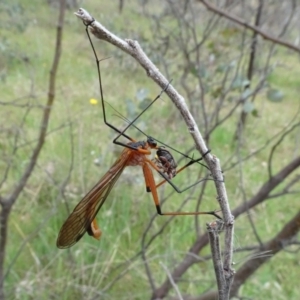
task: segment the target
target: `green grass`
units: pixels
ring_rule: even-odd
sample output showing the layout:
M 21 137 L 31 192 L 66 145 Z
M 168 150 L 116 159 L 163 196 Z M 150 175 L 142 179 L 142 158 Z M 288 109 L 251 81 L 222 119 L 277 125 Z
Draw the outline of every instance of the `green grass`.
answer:
M 149 222 L 155 211 L 150 195 L 145 192 L 144 182 L 139 168 L 127 168 L 100 212 L 97 219 L 104 234 L 99 242 L 86 235 L 70 250 L 58 250 L 55 245 L 58 232 L 65 218 L 82 197 L 112 165 L 121 149 L 111 143 L 114 133 L 103 124 L 101 105 L 91 105 L 88 99 L 95 98 L 100 100 L 96 66 L 83 26 L 71 11 L 67 11 L 64 33 L 63 50 L 57 78 L 56 99 L 49 126 L 50 132 L 37 165 L 25 189 L 14 206 L 9 223 L 10 228 L 6 254 L 6 270 L 12 264 L 5 282 L 5 286 L 8 299 L 89 299 L 95 297 L 113 299 L 148 299 L 151 293 L 143 262 L 140 257 L 128 265 L 124 263 L 141 250 L 142 237 Z M 29 94 L 33 83 L 33 98 L 29 101 L 38 106 L 46 102 L 49 72 L 52 63 L 55 38 L 56 10 L 42 5 L 37 1 L 24 1 L 22 5 L 26 8 L 21 20 L 27 20 L 21 32 L 16 27 L 6 28 L 3 20 L 1 29 L 9 42 L 10 50 L 2 53 L 0 62 L 5 62 L 1 71 L 6 76 L 0 83 L 2 102 L 9 101 Z M 264 94 L 259 95 L 256 103 L 261 118 L 249 118 L 242 154 L 246 155 L 263 143 L 267 137 L 286 125 L 297 109 L 298 90 L 297 79 L 300 71 L 296 57 L 280 51 L 275 58 L 284 61 L 284 68 L 275 70 L 268 80 L 287 95 L 284 102 L 275 104 L 267 101 Z M 136 108 L 133 114 L 138 113 L 139 102 L 135 96 L 139 88 L 148 89 L 150 98 L 154 98 L 160 90 L 131 58 L 103 42 L 94 41 L 99 57 L 112 57 L 101 64 L 105 100 L 126 116 L 129 109 L 124 100 L 131 99 Z M 293 253 L 281 252 L 257 272 L 242 288 L 241 295 L 257 299 L 298 299 L 297 285 L 299 263 Z M 170 270 L 185 257 L 187 251 L 196 237 L 194 217 L 176 217 L 147 250 L 148 263 L 158 287 L 165 279 L 166 275 L 162 267 L 161 262 Z M 182 120 L 167 97 L 163 97 L 138 123 L 146 132 L 184 152 L 193 145 Z M 118 14 L 114 3 L 100 1 L 96 4 L 88 3 L 84 6 L 108 28 L 122 37 L 143 38 L 146 45 L 151 42 L 152 35 L 149 22 L 139 13 L 139 9 L 129 4 L 123 15 Z M 25 125 L 19 136 L 20 144 L 35 140 L 41 120 L 40 108 L 36 107 L 23 120 L 24 108 L 1 106 L 0 117 L 2 126 L 0 148 L 3 157 L 0 164 L 1 174 L 5 167 L 5 155 L 10 153 L 16 130 L 23 121 Z M 264 240 L 276 234 L 287 220 L 291 218 L 299 206 L 297 198 L 281 197 L 264 203 L 250 212 L 256 224 L 258 233 Z M 183 293 L 195 295 L 205 291 L 215 281 L 210 261 L 192 266 L 178 285 Z M 248 198 L 255 194 L 267 177 L 268 146 L 260 155 L 243 163 L 245 189 Z M 232 143 L 236 119 L 235 115 L 232 120 L 214 132 L 210 140 L 210 146 L 223 164 L 234 150 Z M 6 196 L 20 177 L 28 161 L 33 143 L 21 148 L 13 159 L 13 167 L 1 192 Z M 235 248 L 251 245 L 255 239 L 244 214 L 236 221 Z M 241 174 L 235 168 L 225 173 L 230 204 L 233 209 L 244 200 L 236 185 Z M 193 211 L 200 191 L 197 187 L 192 194 L 171 194 L 164 206 L 165 211 L 175 211 L 188 196 L 192 198 L 183 209 Z M 281 147 L 274 162 L 274 173 L 287 163 L 294 152 L 295 141 L 289 137 Z M 216 208 L 214 187 L 210 181 L 200 210 L 211 210 Z M 178 186 L 186 186 L 198 171 L 194 165 L 186 174 L 175 178 Z M 146 241 L 161 228 L 167 218 L 157 217 L 149 230 Z M 71 160 L 74 164 L 65 192 L 65 198 L 60 194 L 61 184 L 69 176 Z M 114 111 L 109 110 L 108 118 L 112 124 L 123 124 Z M 237 253 L 234 258 L 238 265 L 246 260 L 245 253 Z M 168 186 L 160 190 L 161 198 L 167 197 L 172 191 Z M 200 219 L 201 229 L 212 218 L 204 217 Z M 108 289 L 110 284 L 121 272 L 125 275 Z M 100 160 L 101 167 L 94 165 L 95 158 Z M 201 255 L 209 254 L 208 246 Z M 179 79 L 174 77 L 175 88 Z M 130 134 L 136 136 L 136 132 L 131 129 Z M 25 104 L 27 99 L 18 102 Z M 28 63 L 23 62 L 26 55 Z

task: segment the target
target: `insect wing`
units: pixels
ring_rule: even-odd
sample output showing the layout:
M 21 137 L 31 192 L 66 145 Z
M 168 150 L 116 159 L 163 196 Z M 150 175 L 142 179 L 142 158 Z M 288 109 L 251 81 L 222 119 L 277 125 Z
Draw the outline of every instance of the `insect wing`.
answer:
M 70 247 L 80 240 L 90 226 L 95 217 L 108 196 L 111 190 L 121 174 L 125 167 L 129 156 L 130 151 L 126 148 L 122 153 L 121 157 L 118 159 L 110 169 L 99 181 L 83 199 L 79 202 L 63 225 L 59 233 L 57 240 L 57 248 L 68 248 Z

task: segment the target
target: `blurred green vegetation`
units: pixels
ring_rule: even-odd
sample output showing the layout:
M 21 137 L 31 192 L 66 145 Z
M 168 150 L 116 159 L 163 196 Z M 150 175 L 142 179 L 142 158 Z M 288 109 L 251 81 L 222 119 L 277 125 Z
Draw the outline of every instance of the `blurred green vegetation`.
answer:
M 6 256 L 6 270 L 10 270 L 5 282 L 8 299 L 134 299 L 148 299 L 151 292 L 141 257 L 127 265 L 115 268 L 133 257 L 140 251 L 143 234 L 155 210 L 151 197 L 145 191 L 141 170 L 137 168 L 126 168 L 97 218 L 103 233 L 100 243 L 86 236 L 70 250 L 58 250 L 55 243 L 60 227 L 70 212 L 83 196 L 111 166 L 121 149 L 111 143 L 115 133 L 103 124 L 101 106 L 89 104 L 91 98 L 99 100 L 99 87 L 95 61 L 81 21 L 74 16 L 72 10 L 67 10 L 63 35 L 63 51 L 59 67 L 56 86 L 56 98 L 50 122 L 49 134 L 36 168 L 26 188 L 17 202 L 10 217 L 10 228 Z M 1 102 L 14 102 L 16 106 L 0 106 L 1 131 L 0 148 L 4 156 L 9 153 L 18 132 L 20 149 L 13 158 L 12 168 L 1 192 L 7 194 L 20 177 L 29 158 L 41 121 L 41 108 L 47 96 L 49 73 L 53 58 L 58 10 L 45 1 L 5 1 L 1 4 L 0 17 L 0 76 Z M 133 59 L 106 43 L 94 41 L 99 57 L 111 57 L 101 63 L 105 100 L 125 116 L 136 116 L 143 104 L 139 96 L 143 88 L 146 98 L 153 99 L 160 91 Z M 280 50 L 275 59 L 281 61 L 284 66 L 277 69 L 270 75 L 269 82 L 285 93 L 284 103 L 269 103 L 263 93 L 256 102 L 261 118 L 250 117 L 246 133 L 245 154 L 255 149 L 258 141 L 262 142 L 284 125 L 298 108 L 299 85 L 298 81 L 300 69 L 297 57 Z M 254 299 L 297 299 L 299 259 L 293 254 L 281 252 L 254 275 L 241 290 L 241 294 Z M 191 217 L 177 217 L 150 246 L 147 253 L 148 263 L 158 286 L 167 277 L 161 266 L 160 261 L 170 269 L 183 258 L 195 238 L 195 219 Z M 123 14 L 119 14 L 116 3 L 105 1 L 85 1 L 83 6 L 114 33 L 124 38 L 137 38 L 146 49 L 148 43 L 152 43 L 151 22 L 144 17 L 135 1 L 129 1 Z M 138 126 L 151 135 L 184 152 L 192 147 L 193 143 L 178 113 L 165 95 L 137 122 Z M 273 237 L 299 207 L 299 200 L 288 197 L 269 201 L 250 212 L 262 237 Z M 185 275 L 179 285 L 180 290 L 187 294 L 199 294 L 207 289 L 214 280 L 213 269 L 209 261 L 193 265 Z M 245 189 L 249 197 L 256 192 L 267 177 L 266 162 L 268 148 L 253 159 L 243 164 Z M 217 130 L 211 135 L 210 148 L 224 162 L 232 153 L 232 140 L 237 115 Z M 243 215 L 236 223 L 235 249 L 251 244 L 254 238 Z M 173 193 L 171 199 L 163 206 L 165 211 L 175 211 L 186 197 L 192 198 L 183 210 L 194 211 L 197 194 L 193 189 L 189 195 Z M 236 185 L 239 174 L 236 170 L 225 174 L 231 208 L 243 202 Z M 275 161 L 274 173 L 283 166 L 293 154 L 295 140 L 289 139 L 281 147 L 282 155 Z M 207 182 L 209 186 L 200 210 L 212 210 L 216 208 L 215 193 L 212 182 Z M 177 186 L 187 186 L 199 172 L 199 167 L 193 166 L 186 174 L 175 178 Z M 154 234 L 167 219 L 160 217 L 156 219 L 148 234 Z M 108 117 L 110 122 L 119 126 L 125 123 L 110 109 Z M 160 190 L 161 199 L 173 192 L 168 186 Z M 110 282 L 123 271 L 127 273 L 110 288 Z M 243 253 L 235 255 L 235 262 L 242 262 L 246 259 Z M 63 198 L 61 187 L 70 174 Z M 209 221 L 211 217 L 203 217 L 199 219 L 202 226 Z M 26 103 L 32 104 L 35 108 L 26 114 Z M 138 139 L 142 137 L 133 129 L 129 133 Z M 0 172 L 4 172 L 5 166 L 3 156 L 0 165 Z M 174 78 L 174 87 L 179 82 L 179 78 Z M 227 33 L 222 37 L 228 42 Z M 208 247 L 202 254 L 209 254 Z

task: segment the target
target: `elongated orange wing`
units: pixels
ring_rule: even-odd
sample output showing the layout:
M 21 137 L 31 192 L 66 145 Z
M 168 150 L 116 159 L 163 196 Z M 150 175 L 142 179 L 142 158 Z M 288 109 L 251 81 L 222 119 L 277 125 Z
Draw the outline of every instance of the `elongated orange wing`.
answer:
M 85 233 L 90 227 L 92 222 L 96 216 L 101 207 L 105 201 L 114 185 L 123 171 L 130 156 L 131 151 L 127 148 L 123 150 L 123 151 L 120 157 L 114 164 L 110 169 L 99 181 L 76 206 L 73 211 L 64 223 L 60 230 L 57 240 L 57 248 L 68 248 L 78 242 Z

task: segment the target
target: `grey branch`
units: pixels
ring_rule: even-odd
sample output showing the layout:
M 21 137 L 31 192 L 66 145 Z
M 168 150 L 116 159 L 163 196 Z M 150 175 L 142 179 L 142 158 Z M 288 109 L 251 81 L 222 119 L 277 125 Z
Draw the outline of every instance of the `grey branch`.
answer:
M 90 31 L 98 38 L 107 42 L 117 47 L 132 56 L 145 70 L 148 76 L 162 88 L 180 112 L 193 139 L 198 150 L 202 156 L 208 151 L 206 144 L 198 128 L 196 123 L 187 106 L 184 97 L 177 92 L 177 91 L 151 61 L 142 49 L 138 42 L 130 39 L 122 39 L 112 33 L 96 20 L 85 10 L 81 8 L 74 14 L 83 21 L 86 26 L 89 26 Z M 223 272 L 228 272 L 232 274 L 231 268 L 233 247 L 233 229 L 234 219 L 231 213 L 227 196 L 224 180 L 224 178 L 218 158 L 209 153 L 203 158 L 209 167 L 216 187 L 217 197 L 224 219 L 225 241 L 224 269 Z

